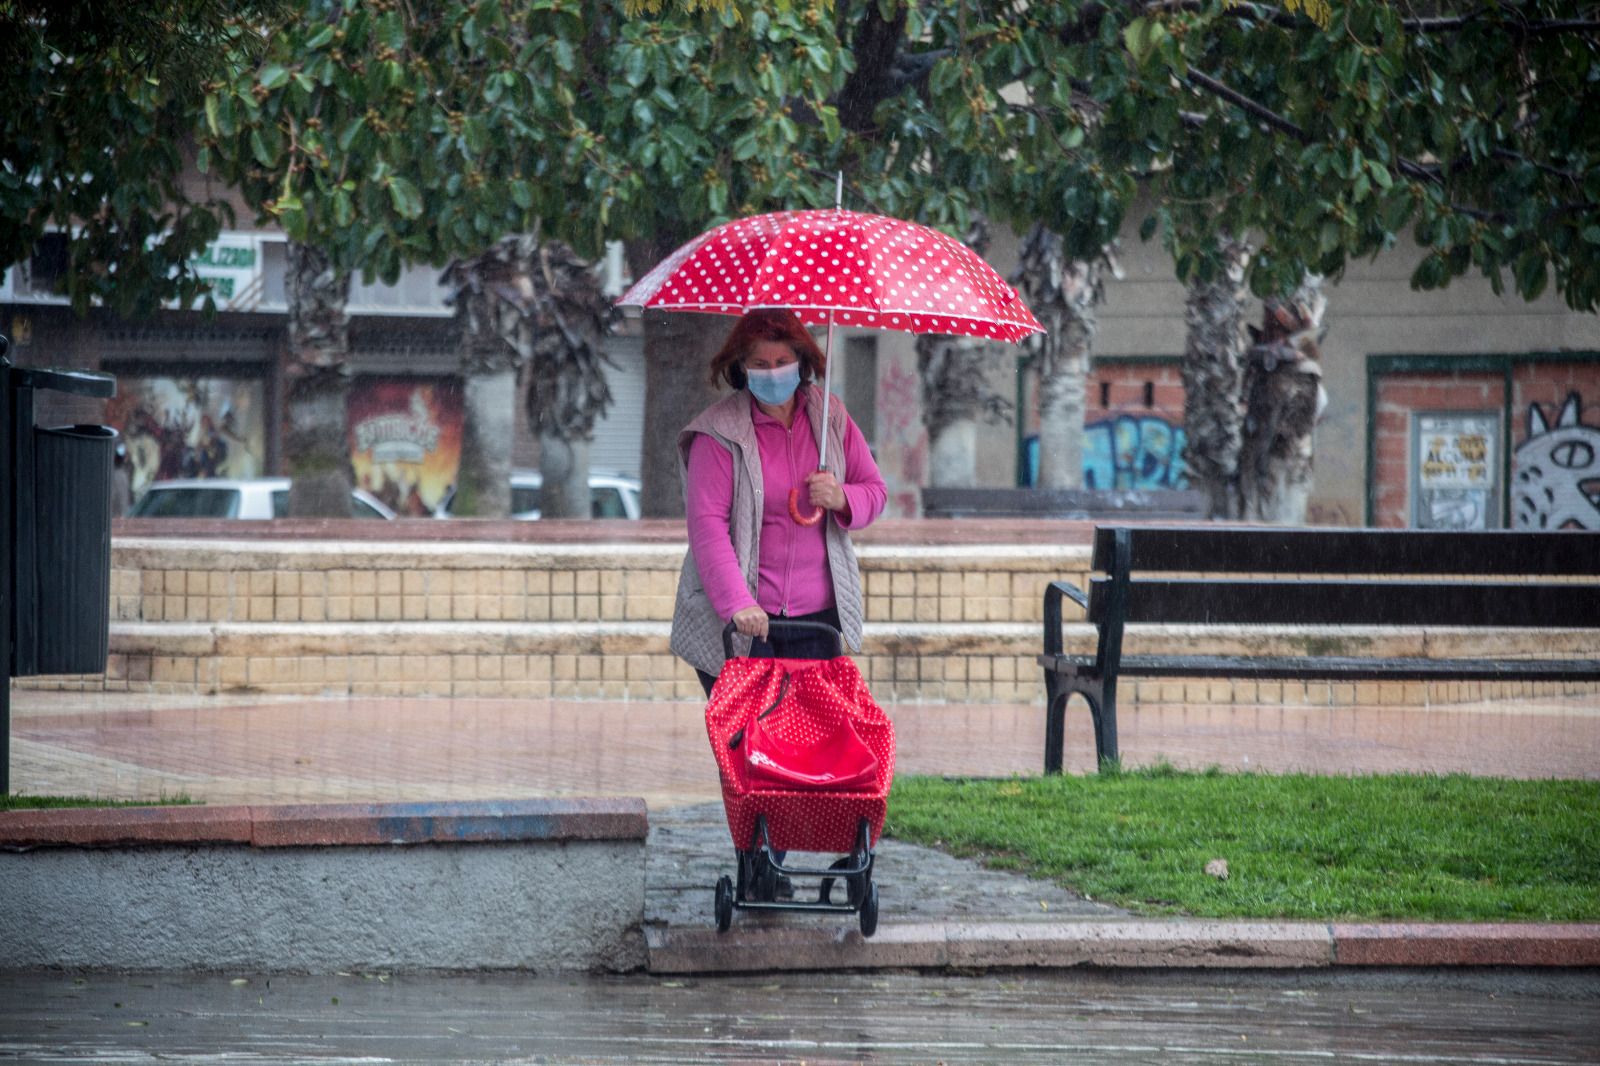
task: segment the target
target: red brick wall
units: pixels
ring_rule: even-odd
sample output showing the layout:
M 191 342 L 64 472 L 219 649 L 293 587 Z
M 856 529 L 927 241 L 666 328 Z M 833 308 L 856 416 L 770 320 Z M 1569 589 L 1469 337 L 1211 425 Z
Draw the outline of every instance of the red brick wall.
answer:
M 1141 363 L 1118 362 L 1096 365 L 1089 377 L 1086 411 L 1086 421 L 1091 423 L 1119 413 L 1160 415 L 1177 426 L 1182 426 L 1184 407 L 1184 393 L 1179 366 L 1175 363 Z M 1152 404 L 1146 408 L 1144 397 L 1146 382 L 1152 386 Z M 1108 403 L 1101 402 L 1103 392 L 1107 394 Z
M 1508 419 L 1512 452 L 1528 438 L 1530 404 L 1538 404 L 1549 426 L 1555 426 L 1570 396 L 1578 396 L 1580 421 L 1587 426 L 1600 426 L 1600 358 L 1590 360 L 1535 360 L 1510 362 L 1512 389 L 1508 408 L 1504 372 L 1496 370 L 1465 373 L 1442 372 L 1386 374 L 1378 378 L 1373 443 L 1375 455 L 1374 524 L 1381 527 L 1405 527 L 1411 525 L 1411 420 L 1414 412 L 1451 412 L 1490 411 Z M 1506 441 L 1497 442 L 1495 462 L 1499 479 Z M 1502 499 L 1510 492 L 1510 486 L 1500 485 Z
M 1375 430 L 1373 435 L 1375 454 L 1375 491 L 1374 524 L 1380 527 L 1404 528 L 1410 525 L 1410 453 L 1411 415 L 1416 412 L 1502 411 L 1505 402 L 1503 374 L 1492 372 L 1473 373 L 1388 374 L 1378 380 Z

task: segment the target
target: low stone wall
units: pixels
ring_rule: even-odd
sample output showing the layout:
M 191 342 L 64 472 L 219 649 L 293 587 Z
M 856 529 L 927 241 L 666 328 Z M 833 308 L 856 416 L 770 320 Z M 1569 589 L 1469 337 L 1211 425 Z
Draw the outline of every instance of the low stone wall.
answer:
M 113 539 L 111 657 L 104 676 L 24 679 L 23 686 L 122 691 L 656 700 L 703 698 L 695 675 L 667 649 L 674 593 L 686 550 L 678 523 L 623 523 L 633 540 L 463 539 L 388 539 L 370 523 L 348 523 L 305 539 L 246 538 L 211 532 L 202 540 L 124 532 Z M 868 614 L 864 649 L 855 657 L 880 702 L 1041 703 L 1042 592 L 1053 579 L 1083 585 L 1089 568 L 1088 523 L 916 523 L 865 538 L 859 548 Z M 1246 627 L 1141 627 L 1130 630 L 1126 651 L 1286 654 L 1564 656 L 1592 654 L 1592 633 L 1396 629 L 1330 630 Z M 1276 683 L 1215 679 L 1124 684 L 1121 702 L 1319 706 L 1440 703 L 1600 692 L 1600 686 L 1545 683 Z M 1064 633 L 1069 651 L 1092 651 L 1097 634 L 1086 623 L 1069 622 Z M 499 523 L 484 527 L 512 538 L 579 523 Z M 249 523 L 211 523 L 223 531 Z
M 360 805 L 23 810 L 0 813 L 0 968 L 254 972 L 406 971 L 440 969 L 635 970 L 647 961 L 642 931 L 647 817 L 642 799 L 601 799 Z

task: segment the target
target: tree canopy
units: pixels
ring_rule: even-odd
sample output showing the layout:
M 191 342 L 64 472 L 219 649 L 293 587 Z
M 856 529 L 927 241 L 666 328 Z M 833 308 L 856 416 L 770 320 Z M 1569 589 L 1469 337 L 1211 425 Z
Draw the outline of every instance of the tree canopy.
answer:
M 1152 0 L 1116 5 L 1087 0 L 1052 4 L 980 2 L 920 5 L 908 23 L 907 40 L 925 54 L 946 53 L 933 68 L 925 98 L 905 105 L 905 114 L 937 134 L 927 156 L 974 187 L 993 190 L 997 207 L 1014 220 L 1043 222 L 1067 236 L 1079 254 L 1088 254 L 1116 232 L 1142 194 L 1154 205 L 1140 232 L 1166 241 L 1185 280 L 1215 274 L 1219 236 L 1249 234 L 1258 245 L 1249 280 L 1259 294 L 1288 292 L 1306 272 L 1336 276 L 1351 258 L 1376 254 L 1409 233 L 1426 252 L 1412 279 L 1419 288 L 1436 288 L 1473 270 L 1531 300 L 1552 283 L 1574 310 L 1595 310 L 1600 295 L 1600 125 L 1588 118 L 1600 104 L 1600 23 L 1582 5 L 1558 0 L 1508 0 L 1424 15 L 1385 0 L 1321 0 L 1282 7 L 1236 0 Z
M 0 4 L 0 85 L 6 105 L 0 117 L 0 277 L 14 263 L 27 261 L 41 237 L 53 229 L 67 234 L 63 289 L 80 312 L 97 300 L 129 314 L 152 311 L 168 300 L 190 302 L 204 293 L 204 285 L 186 269 L 188 260 L 208 244 L 227 215 L 224 202 L 197 198 L 180 182 L 203 84 L 226 71 L 236 26 L 278 14 L 283 0 L 179 0 L 163 4 L 142 4 L 9 0 Z

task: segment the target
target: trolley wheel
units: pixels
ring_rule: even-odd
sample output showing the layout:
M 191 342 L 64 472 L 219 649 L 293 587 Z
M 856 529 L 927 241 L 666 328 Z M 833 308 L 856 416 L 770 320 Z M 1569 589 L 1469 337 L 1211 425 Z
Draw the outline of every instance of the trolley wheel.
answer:
M 733 913 L 734 891 L 732 880 L 724 874 L 718 880 L 715 891 L 715 916 L 718 933 L 725 932 L 730 928 Z
M 859 917 L 860 930 L 864 937 L 870 937 L 875 933 L 878 921 L 879 898 L 877 885 L 868 883 L 865 898 L 861 905 Z

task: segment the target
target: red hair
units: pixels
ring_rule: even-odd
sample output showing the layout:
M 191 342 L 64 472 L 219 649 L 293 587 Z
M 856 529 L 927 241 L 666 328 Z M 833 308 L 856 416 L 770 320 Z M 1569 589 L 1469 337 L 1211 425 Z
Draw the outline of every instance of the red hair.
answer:
M 758 343 L 767 341 L 787 344 L 800 361 L 802 381 L 821 380 L 826 366 L 824 354 L 795 314 L 787 309 L 765 308 L 749 311 L 742 316 L 711 362 L 711 383 L 725 382 L 735 390 L 746 388 L 747 380 L 742 363 Z

